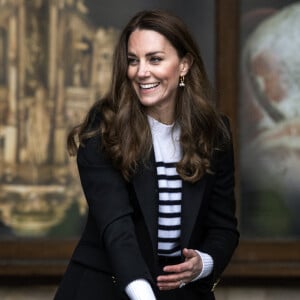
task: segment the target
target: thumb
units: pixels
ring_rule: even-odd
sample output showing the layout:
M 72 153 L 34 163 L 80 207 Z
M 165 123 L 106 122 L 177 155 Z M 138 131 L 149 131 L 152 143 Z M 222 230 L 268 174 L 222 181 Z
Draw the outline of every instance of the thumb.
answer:
M 195 251 L 191 249 L 184 248 L 182 252 L 185 258 L 188 259 L 189 259 L 195 256 L 196 255 L 197 255 Z

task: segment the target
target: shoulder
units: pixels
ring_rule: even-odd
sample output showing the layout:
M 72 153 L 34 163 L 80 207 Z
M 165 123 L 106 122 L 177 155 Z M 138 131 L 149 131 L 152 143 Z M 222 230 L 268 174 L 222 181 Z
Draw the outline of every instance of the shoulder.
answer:
M 106 156 L 101 145 L 101 138 L 100 134 L 97 134 L 89 138 L 86 138 L 83 143 L 79 146 L 77 154 L 77 163 L 80 165 L 96 165 L 99 163 L 103 162 Z
M 217 148 L 225 148 L 231 145 L 232 143 L 232 138 L 230 121 L 229 117 L 224 114 L 220 114 L 219 119 L 218 131 L 217 138 Z
M 86 117 L 86 125 L 83 131 L 85 132 L 94 131 L 98 129 L 99 129 L 101 121 L 102 109 L 102 103 L 99 101 L 97 101 L 89 110 Z
M 105 156 L 102 145 L 101 140 L 100 126 L 102 117 L 101 108 L 101 102 L 98 101 L 91 107 L 87 114 L 84 128 L 82 128 L 82 135 L 83 137 L 79 146 L 77 154 L 77 161 L 80 163 L 92 163 L 94 164 Z
M 230 132 L 230 118 L 226 115 L 224 113 L 220 113 L 219 115 L 219 119 L 223 126 L 223 129 L 228 130 L 226 131 Z
M 215 139 L 215 144 L 212 159 L 212 164 L 215 168 L 217 163 L 221 161 L 225 159 L 225 160 L 232 161 L 233 157 L 233 144 L 232 135 L 231 131 L 230 120 L 228 116 L 222 114 L 221 116 L 220 114 L 220 123 L 216 140 Z

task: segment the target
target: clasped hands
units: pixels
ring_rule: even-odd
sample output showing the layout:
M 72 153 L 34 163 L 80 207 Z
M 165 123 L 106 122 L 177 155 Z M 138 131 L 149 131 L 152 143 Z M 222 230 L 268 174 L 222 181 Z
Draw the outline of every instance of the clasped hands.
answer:
M 157 285 L 160 290 L 169 290 L 182 287 L 191 281 L 199 275 L 203 267 L 201 258 L 195 250 L 184 248 L 183 250 L 183 254 L 185 258 L 185 261 L 179 264 L 164 266 L 163 271 L 170 274 L 161 275 L 157 277 Z

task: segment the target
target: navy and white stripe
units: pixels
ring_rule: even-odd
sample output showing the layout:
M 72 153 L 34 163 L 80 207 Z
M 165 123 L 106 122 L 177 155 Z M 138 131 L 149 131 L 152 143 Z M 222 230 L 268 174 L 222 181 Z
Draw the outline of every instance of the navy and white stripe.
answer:
M 180 134 L 180 130 L 178 126 L 168 125 L 163 124 L 150 117 L 148 117 L 152 135 L 156 164 L 158 183 L 159 200 L 158 237 L 158 255 L 165 256 L 179 256 L 181 253 L 180 241 L 181 227 L 181 211 L 182 189 L 182 181 L 176 170 L 176 163 L 181 159 L 181 150 L 179 140 Z
M 182 182 L 176 170 L 175 163 L 156 162 L 158 180 L 159 202 L 158 236 L 158 255 L 176 256 L 180 255 L 180 251 L 181 215 Z

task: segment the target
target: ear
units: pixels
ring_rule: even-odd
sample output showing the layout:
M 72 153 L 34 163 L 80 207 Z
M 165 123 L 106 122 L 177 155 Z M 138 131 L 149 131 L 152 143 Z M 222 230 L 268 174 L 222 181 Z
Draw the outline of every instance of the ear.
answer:
M 188 72 L 193 63 L 193 59 L 191 55 L 189 53 L 187 54 L 181 59 L 180 68 L 180 76 L 185 76 Z

